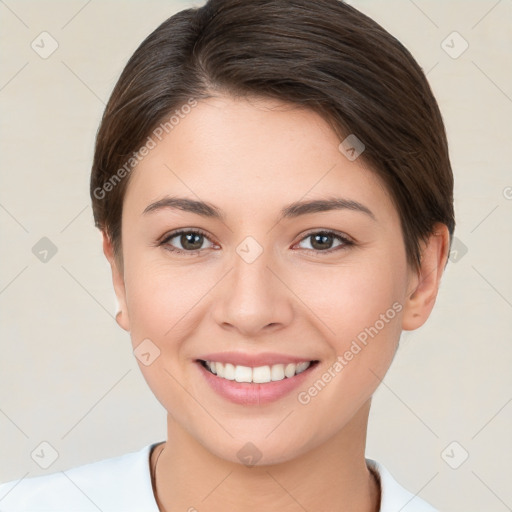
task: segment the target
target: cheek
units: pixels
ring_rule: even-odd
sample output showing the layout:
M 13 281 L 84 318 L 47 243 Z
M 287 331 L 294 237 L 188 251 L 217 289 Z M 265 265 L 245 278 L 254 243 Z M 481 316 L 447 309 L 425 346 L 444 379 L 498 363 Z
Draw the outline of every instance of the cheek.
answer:
M 375 324 L 384 337 L 396 338 L 396 334 L 400 331 L 400 311 L 402 307 L 404 278 L 400 263 L 395 264 L 367 259 L 369 260 L 335 266 L 310 268 L 307 272 L 295 270 L 287 278 L 292 285 L 292 289 L 310 311 L 309 318 L 316 318 L 315 322 L 337 353 L 341 354 L 350 342 L 358 337 L 364 338 L 364 333 Z
M 305 388 L 298 391 L 297 398 L 300 408 L 309 418 L 311 431 L 326 433 L 325 418 L 330 418 L 329 432 L 334 432 L 349 420 L 372 395 L 390 366 L 397 349 L 401 330 L 402 300 L 400 293 L 400 275 L 388 267 L 385 273 L 376 265 L 365 268 L 346 268 L 330 273 L 329 279 L 324 278 L 315 280 L 319 286 L 306 297 L 308 305 L 322 321 L 316 321 L 325 341 L 329 346 L 329 360 L 325 362 L 323 372 Z
M 176 267 L 164 266 L 146 259 L 143 263 L 127 268 L 125 276 L 131 340 L 141 373 L 157 399 L 168 412 L 173 413 L 188 411 L 191 405 L 186 403 L 188 396 L 180 385 L 185 382 L 182 367 L 186 357 L 183 347 L 188 347 L 186 342 L 193 335 L 193 326 L 197 325 L 198 299 L 207 292 L 208 288 L 194 272 Z M 152 360 L 147 365 L 143 358 L 137 357 L 137 352 L 150 352 Z
M 187 315 L 198 301 L 198 298 L 206 292 L 207 288 L 198 273 L 176 268 L 166 268 L 149 264 L 134 268 L 126 277 L 127 300 L 132 336 L 134 342 L 141 337 L 153 337 L 160 340 L 172 337 L 186 324 Z
M 393 265 L 391 256 L 365 261 L 359 260 L 357 264 L 322 269 L 296 281 L 298 293 L 314 314 L 315 322 L 329 349 L 329 360 L 325 365 L 325 371 L 311 389 L 305 389 L 298 402 L 305 405 L 311 403 L 308 410 L 317 412 L 319 418 L 336 411 L 339 419 L 347 418 L 371 396 L 389 367 L 396 351 L 401 331 L 401 320 L 403 305 L 404 270 L 399 260 Z

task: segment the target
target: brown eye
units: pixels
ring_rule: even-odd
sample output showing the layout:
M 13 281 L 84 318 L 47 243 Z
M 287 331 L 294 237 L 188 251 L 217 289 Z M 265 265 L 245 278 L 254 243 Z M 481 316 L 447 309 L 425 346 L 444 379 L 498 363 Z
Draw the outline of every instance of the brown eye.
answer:
M 179 241 L 183 248 L 189 250 L 196 250 L 200 249 L 203 243 L 203 235 L 195 233 L 188 233 L 179 235 Z
M 322 250 L 331 248 L 334 240 L 332 235 L 324 234 L 316 234 L 310 235 L 311 243 L 312 247 L 316 249 Z
M 322 231 L 309 234 L 300 241 L 310 240 L 310 247 L 303 247 L 307 250 L 312 250 L 315 252 L 332 252 L 338 249 L 343 249 L 353 244 L 352 241 L 342 235 L 327 231 Z M 337 245 L 333 245 L 336 240 L 340 241 Z
M 161 245 L 172 252 L 185 253 L 196 253 L 203 249 L 203 245 L 205 241 L 209 240 L 204 233 L 200 231 L 192 230 L 185 231 L 185 229 L 177 232 L 172 233 L 163 240 L 162 239 Z

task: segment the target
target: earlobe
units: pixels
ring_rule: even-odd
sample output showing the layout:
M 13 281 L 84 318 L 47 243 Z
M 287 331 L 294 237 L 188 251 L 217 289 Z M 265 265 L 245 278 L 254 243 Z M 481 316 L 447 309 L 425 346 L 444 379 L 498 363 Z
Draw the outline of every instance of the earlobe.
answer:
M 119 311 L 117 312 L 115 317 L 116 321 L 121 328 L 129 332 L 130 328 L 126 297 L 126 293 L 123 272 L 114 254 L 113 245 L 108 235 L 102 230 L 103 247 L 103 251 L 110 265 L 112 274 L 112 278 L 114 289 L 119 306 Z
M 448 229 L 446 225 L 439 223 L 435 227 L 434 231 L 422 248 L 421 266 L 419 272 L 414 274 L 413 278 L 408 283 L 409 288 L 405 299 L 404 310 L 402 318 L 402 330 L 415 330 L 424 324 L 429 317 L 435 303 L 442 275 L 444 271 L 448 255 L 450 237 Z

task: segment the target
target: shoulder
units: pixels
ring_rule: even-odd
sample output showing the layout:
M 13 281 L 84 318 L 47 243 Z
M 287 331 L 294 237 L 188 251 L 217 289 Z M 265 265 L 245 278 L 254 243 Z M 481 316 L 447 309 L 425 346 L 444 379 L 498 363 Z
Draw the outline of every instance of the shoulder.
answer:
M 148 445 L 138 451 L 76 467 L 71 469 L 41 476 L 31 477 L 5 483 L 0 485 L 0 512 L 38 512 L 42 511 L 63 512 L 85 512 L 101 510 L 105 512 L 135 511 L 158 512 L 152 489 L 149 467 L 149 453 L 155 444 Z
M 379 478 L 381 486 L 381 505 L 380 512 L 395 512 L 399 510 L 403 512 L 439 512 L 424 500 L 402 487 L 394 478 L 385 466 L 372 459 L 366 459 L 367 465 L 375 471 Z

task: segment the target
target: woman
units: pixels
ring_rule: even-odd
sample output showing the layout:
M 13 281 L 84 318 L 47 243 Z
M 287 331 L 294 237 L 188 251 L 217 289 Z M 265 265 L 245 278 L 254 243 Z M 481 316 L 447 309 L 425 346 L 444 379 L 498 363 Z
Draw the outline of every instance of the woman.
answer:
M 433 511 L 429 504 L 401 487 L 382 464 L 364 457 L 370 400 L 393 360 L 402 330 L 415 330 L 426 322 L 434 305 L 454 230 L 453 181 L 442 117 L 423 72 L 407 50 L 379 25 L 353 8 L 335 0 L 210 0 L 205 6 L 176 13 L 149 35 L 129 60 L 111 96 L 98 131 L 91 177 L 91 198 L 120 309 L 116 320 L 131 336 L 134 352 L 149 387 L 168 412 L 167 439 L 135 452 L 57 473 L 2 485 L 0 510 L 207 511 Z

